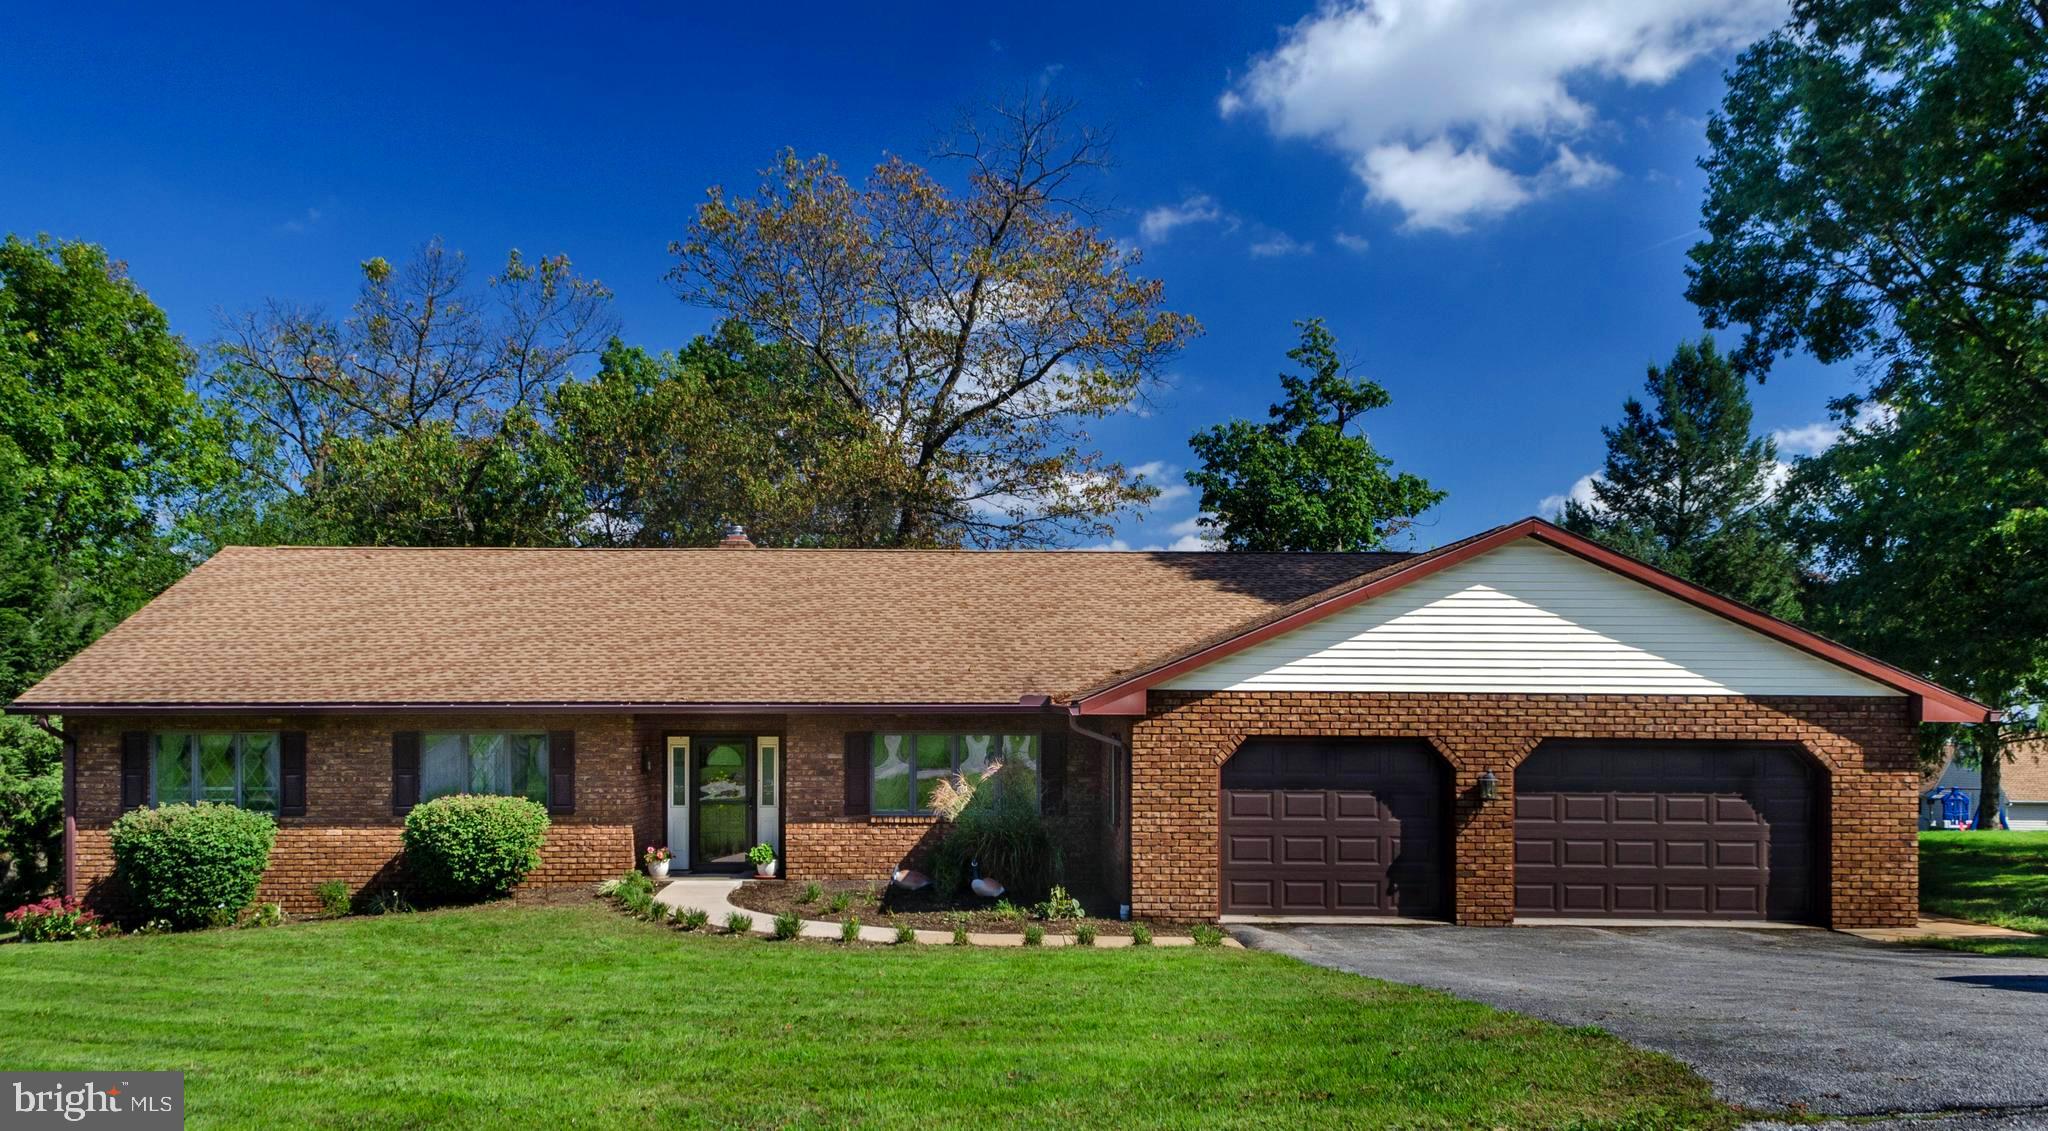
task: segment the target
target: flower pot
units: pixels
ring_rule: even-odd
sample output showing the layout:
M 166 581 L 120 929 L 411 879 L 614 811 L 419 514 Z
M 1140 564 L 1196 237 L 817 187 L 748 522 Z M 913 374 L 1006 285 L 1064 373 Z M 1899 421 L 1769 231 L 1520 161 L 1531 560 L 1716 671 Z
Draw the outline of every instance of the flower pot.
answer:
M 668 876 L 671 863 L 670 859 L 646 862 L 646 871 L 651 878 L 662 879 Z
M 772 860 L 764 864 L 756 865 L 755 878 L 766 879 L 775 878 L 776 870 L 776 862 Z

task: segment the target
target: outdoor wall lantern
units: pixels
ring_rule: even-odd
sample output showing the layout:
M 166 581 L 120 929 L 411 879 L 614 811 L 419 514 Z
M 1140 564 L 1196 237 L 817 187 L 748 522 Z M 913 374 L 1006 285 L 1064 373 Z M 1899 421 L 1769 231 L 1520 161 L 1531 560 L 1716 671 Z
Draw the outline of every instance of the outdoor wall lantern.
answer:
M 1477 779 L 1478 798 L 1484 802 L 1496 801 L 1499 797 L 1499 781 L 1495 774 L 1490 771 L 1483 771 Z

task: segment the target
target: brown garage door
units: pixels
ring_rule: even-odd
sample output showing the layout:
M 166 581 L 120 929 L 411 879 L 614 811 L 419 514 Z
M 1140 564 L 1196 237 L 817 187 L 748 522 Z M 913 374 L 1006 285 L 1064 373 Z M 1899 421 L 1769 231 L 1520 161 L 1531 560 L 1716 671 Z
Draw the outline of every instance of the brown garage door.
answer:
M 1293 914 L 1439 916 L 1446 913 L 1448 770 L 1427 744 L 1409 741 L 1250 740 L 1221 769 L 1222 913 L 1227 914 Z
M 1808 920 L 1817 913 L 1818 773 L 1801 752 L 1782 747 L 1723 744 L 1550 742 L 1536 749 L 1516 774 L 1516 914 L 1520 916 Z

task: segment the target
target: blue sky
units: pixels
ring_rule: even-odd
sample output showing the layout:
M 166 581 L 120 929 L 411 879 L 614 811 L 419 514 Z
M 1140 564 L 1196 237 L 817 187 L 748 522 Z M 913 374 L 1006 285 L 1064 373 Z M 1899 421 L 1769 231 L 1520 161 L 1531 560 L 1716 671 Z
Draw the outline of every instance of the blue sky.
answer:
M 436 234 L 487 269 L 508 249 L 564 253 L 612 288 L 627 340 L 669 349 L 709 324 L 663 283 L 667 253 L 708 185 L 746 186 L 782 145 L 861 169 L 889 151 L 917 155 L 960 106 L 1048 84 L 1116 133 L 1116 166 L 1098 187 L 1117 209 L 1104 226 L 1143 251 L 1173 307 L 1197 315 L 1207 332 L 1173 364 L 1148 413 L 1109 419 L 1093 430 L 1105 451 L 1177 485 L 1191 431 L 1233 415 L 1263 416 L 1299 317 L 1324 316 L 1357 366 L 1387 385 L 1395 404 L 1367 422 L 1381 449 L 1450 493 L 1414 536 L 1424 546 L 1534 511 L 1599 465 L 1600 428 L 1699 319 L 1682 297 L 1684 254 L 1698 224 L 1704 123 L 1737 48 L 1781 16 L 1771 0 L 1378 0 L 1327 6 L 1289 3 L 1035 5 L 1028 9 L 886 6 L 447 6 L 210 7 L 202 20 L 154 6 L 73 5 L 13 15 L 0 83 L 0 225 L 104 243 L 196 344 L 213 336 L 218 317 L 273 296 L 345 306 L 364 257 L 400 258 Z M 1760 430 L 1783 430 L 1809 446 L 1825 436 L 1826 402 L 1858 383 L 1854 370 L 1787 362 L 1755 393 Z M 1121 544 L 1171 545 L 1188 533 L 1194 501 L 1172 490 L 1152 512 L 1121 524 Z

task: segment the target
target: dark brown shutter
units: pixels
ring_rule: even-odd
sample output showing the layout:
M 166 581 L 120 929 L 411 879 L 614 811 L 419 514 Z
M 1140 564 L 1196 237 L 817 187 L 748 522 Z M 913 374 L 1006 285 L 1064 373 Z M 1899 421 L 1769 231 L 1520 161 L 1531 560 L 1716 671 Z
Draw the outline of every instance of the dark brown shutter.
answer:
M 279 734 L 280 816 L 304 816 L 306 812 L 306 786 L 307 734 L 300 731 L 286 731 Z
M 857 731 L 845 734 L 844 775 L 844 813 L 849 816 L 866 815 L 870 813 L 870 773 L 873 732 Z
M 1063 812 L 1067 780 L 1067 735 L 1060 733 L 1042 734 L 1040 763 L 1041 807 L 1046 814 Z
M 570 730 L 548 732 L 549 781 L 548 808 L 551 814 L 561 815 L 572 814 L 575 810 L 575 732 Z
M 414 731 L 394 732 L 392 739 L 392 800 L 394 815 L 404 815 L 418 803 L 420 791 L 421 734 Z
M 121 803 L 124 810 L 148 804 L 149 746 L 150 735 L 146 732 L 125 732 L 122 736 Z

